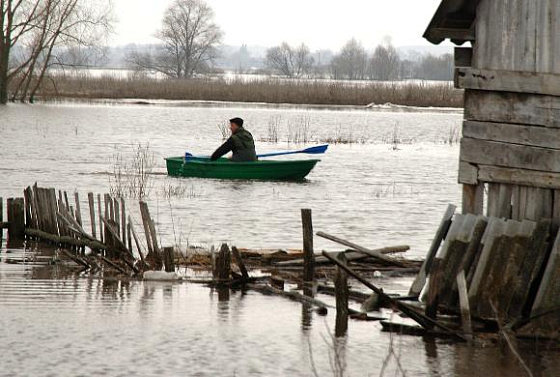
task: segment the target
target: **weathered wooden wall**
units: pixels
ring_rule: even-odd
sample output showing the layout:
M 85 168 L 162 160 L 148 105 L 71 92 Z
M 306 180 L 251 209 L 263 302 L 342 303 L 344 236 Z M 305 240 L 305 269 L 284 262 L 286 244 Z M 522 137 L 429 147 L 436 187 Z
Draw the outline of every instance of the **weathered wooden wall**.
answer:
M 520 220 L 537 220 L 543 217 L 552 217 L 560 222 L 560 0 L 481 0 L 476 15 L 476 39 L 472 52 L 471 66 L 457 65 L 455 83 L 457 87 L 465 89 L 465 111 L 460 156 L 459 182 L 463 184 L 463 213 L 483 214 L 484 207 L 487 215 Z M 465 52 L 456 49 L 456 61 L 464 61 L 457 57 L 459 53 L 463 56 Z
M 476 24 L 476 43 L 474 49 L 473 67 L 481 69 L 507 70 L 533 72 L 560 73 L 560 3 L 556 0 L 482 0 L 479 4 L 477 11 Z

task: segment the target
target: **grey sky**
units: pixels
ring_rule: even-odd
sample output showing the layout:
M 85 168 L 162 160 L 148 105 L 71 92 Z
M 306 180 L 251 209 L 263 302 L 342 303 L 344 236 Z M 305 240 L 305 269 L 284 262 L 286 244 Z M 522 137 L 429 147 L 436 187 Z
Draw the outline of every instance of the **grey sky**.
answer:
M 224 44 L 239 45 L 243 44 L 269 46 L 277 45 L 284 41 L 294 45 L 304 42 L 313 50 L 324 48 L 337 50 L 347 41 L 353 37 L 361 41 L 366 48 L 372 48 L 383 41 L 384 36 L 390 35 L 395 46 L 429 44 L 421 36 L 441 0 L 206 0 L 215 12 L 215 20 L 225 33 Z M 152 36 L 160 26 L 163 13 L 172 0 L 114 0 L 116 14 L 119 21 L 111 44 L 118 45 L 130 43 L 149 43 L 158 41 Z

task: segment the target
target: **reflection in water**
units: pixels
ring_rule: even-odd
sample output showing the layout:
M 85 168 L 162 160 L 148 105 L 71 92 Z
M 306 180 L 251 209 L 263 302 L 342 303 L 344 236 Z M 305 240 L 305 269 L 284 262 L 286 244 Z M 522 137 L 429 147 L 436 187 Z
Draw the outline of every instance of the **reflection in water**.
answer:
M 426 358 L 426 362 L 428 375 L 434 377 L 438 377 L 442 376 L 440 363 L 440 359 L 438 358 L 438 354 L 437 343 L 434 337 L 424 337 L 423 340 Z
M 310 303 L 304 302 L 301 307 L 301 327 L 303 331 L 307 331 L 308 330 L 312 327 L 313 313 L 313 307 Z
M 219 318 L 225 321 L 229 320 L 230 292 L 230 287 L 219 287 L 216 288 L 218 296 L 218 314 Z

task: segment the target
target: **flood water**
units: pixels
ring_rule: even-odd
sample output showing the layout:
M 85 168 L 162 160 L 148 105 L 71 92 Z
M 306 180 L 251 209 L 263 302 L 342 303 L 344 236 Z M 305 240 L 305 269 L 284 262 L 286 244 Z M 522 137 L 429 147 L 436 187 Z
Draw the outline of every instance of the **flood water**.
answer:
M 462 114 L 437 112 L 411 113 L 250 108 L 194 108 L 162 106 L 13 105 L 0 109 L 0 177 L 0 197 L 22 196 L 22 190 L 35 182 L 40 186 L 81 193 L 82 209 L 87 208 L 87 192 L 105 193 L 110 191 L 114 168 L 130 162 L 135 148 L 149 146 L 149 153 L 154 159 L 154 175 L 150 176 L 148 202 L 164 244 L 198 245 L 202 246 L 230 242 L 240 247 L 257 248 L 301 248 L 300 208 L 312 208 L 314 228 L 370 247 L 409 244 L 411 257 L 423 257 L 448 203 L 458 203 L 460 191 L 456 181 L 458 146 L 442 144 L 449 133 L 460 128 Z M 219 124 L 234 116 L 242 116 L 256 140 L 258 152 L 298 149 L 329 139 L 356 140 L 357 144 L 331 144 L 326 155 L 295 155 L 291 158 L 311 158 L 319 156 L 321 161 L 304 182 L 225 181 L 166 177 L 164 157 L 181 156 L 186 151 L 196 154 L 210 154 L 222 141 Z M 313 140 L 305 144 L 287 144 L 303 126 L 308 128 L 307 137 Z M 269 126 L 277 123 L 278 143 L 258 141 L 269 138 Z M 137 201 L 128 198 L 128 207 L 139 220 Z M 337 248 L 331 242 L 316 239 L 316 248 Z M 397 143 L 389 143 L 386 139 L 396 139 Z M 121 163 L 116 163 L 116 156 L 121 156 Z
M 289 109 L 249 107 L 198 107 L 64 104 L 60 105 L 11 105 L 0 109 L 0 197 L 22 196 L 22 189 L 32 184 L 80 193 L 85 209 L 87 192 L 109 193 L 117 154 L 125 161 L 131 160 L 135 145 L 147 146 L 155 161 L 148 200 L 163 245 L 196 245 L 206 247 L 224 242 L 247 248 L 301 248 L 300 208 L 312 208 L 314 228 L 371 247 L 410 244 L 409 258 L 423 258 L 447 204 L 460 202 L 460 189 L 456 182 L 458 145 L 444 142 L 461 126 L 461 112 L 426 111 L 421 113 L 384 111 Z M 333 341 L 334 309 L 323 317 L 295 302 L 254 292 L 222 292 L 192 283 L 125 282 L 88 276 L 55 262 L 58 251 L 33 245 L 8 249 L 4 241 L 0 247 L 0 376 L 323 376 L 336 375 L 363 376 L 399 375 L 398 360 L 407 376 L 517 376 L 525 373 L 511 353 L 494 344 L 475 348 L 453 342 L 384 334 L 376 322 L 350 321 L 348 335 Z M 336 138 L 361 142 L 353 144 L 332 144 L 305 182 L 254 182 L 167 178 L 163 158 L 185 153 L 210 154 L 221 142 L 220 124 L 234 116 L 243 117 L 257 141 L 258 152 L 300 148 Z M 560 366 L 551 346 L 521 342 L 519 351 L 535 375 L 554 375 Z M 406 293 L 411 278 L 381 278 L 376 282 L 391 292 Z M 291 144 L 297 127 L 307 128 L 307 144 Z M 315 249 L 340 250 L 335 244 L 315 238 Z M 127 198 L 127 206 L 135 219 L 139 219 L 136 199 Z M 271 129 L 277 129 L 280 141 L 270 143 Z M 331 297 L 319 296 L 321 300 L 333 304 Z

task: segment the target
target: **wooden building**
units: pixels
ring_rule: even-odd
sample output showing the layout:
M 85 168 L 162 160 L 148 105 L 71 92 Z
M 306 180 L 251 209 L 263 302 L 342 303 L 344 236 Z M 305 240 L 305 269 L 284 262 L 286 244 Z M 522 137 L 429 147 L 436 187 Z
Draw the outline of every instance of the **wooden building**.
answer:
M 560 0 L 443 0 L 424 35 L 431 43 L 439 43 L 447 38 L 458 45 L 469 41 L 473 47 L 455 48 L 456 76 L 455 85 L 465 90 L 464 117 L 460 156 L 459 183 L 463 184 L 463 213 L 481 214 L 484 206 L 488 215 L 508 218 L 537 220 L 544 217 L 560 220 Z M 484 198 L 484 184 L 487 194 Z
M 502 227 L 511 229 L 499 232 L 502 241 L 494 248 L 488 246 L 472 267 L 475 275 L 472 281 L 494 281 L 486 286 L 469 285 L 471 305 L 478 305 L 478 315 L 484 316 L 480 309 L 492 299 L 499 304 L 504 291 L 519 296 L 518 300 L 508 300 L 509 315 L 505 318 L 512 321 L 519 317 L 521 308 L 525 308 L 524 319 L 543 317 L 530 323 L 527 334 L 537 333 L 560 338 L 560 236 L 557 229 L 560 224 L 560 0 L 442 0 L 424 35 L 428 41 L 437 44 L 447 39 L 460 46 L 455 48 L 455 86 L 464 90 L 464 112 L 458 178 L 463 190 L 462 214 L 486 215 L 495 226 L 489 225 L 481 244 L 489 243 L 488 235 Z M 521 248 L 515 245 L 518 236 L 528 237 Z M 538 227 L 542 227 L 541 242 L 537 245 Z M 451 258 L 443 250 L 439 257 Z M 522 234 L 521 228 L 528 228 L 527 236 Z M 466 234 L 472 236 L 472 226 Z M 478 297 L 485 299 L 473 302 Z

